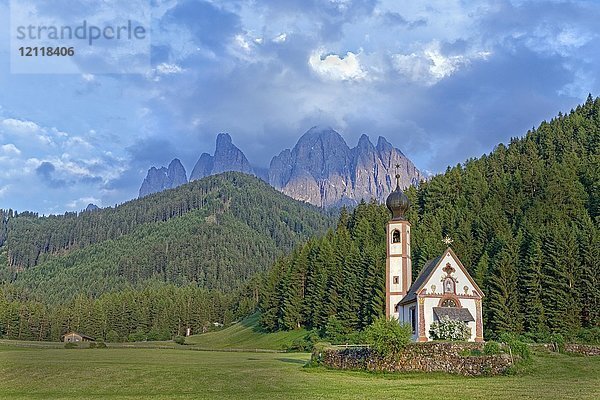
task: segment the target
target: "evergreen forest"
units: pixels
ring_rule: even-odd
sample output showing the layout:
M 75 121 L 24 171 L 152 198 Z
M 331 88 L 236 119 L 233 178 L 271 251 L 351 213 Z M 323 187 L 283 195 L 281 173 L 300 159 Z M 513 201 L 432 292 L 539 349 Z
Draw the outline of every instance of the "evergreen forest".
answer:
M 340 209 L 335 224 L 331 214 L 288 198 L 255 178 L 237 173 L 225 173 L 108 209 L 47 217 L 7 210 L 0 212 L 0 336 L 17 339 L 56 340 L 67 330 L 76 330 L 110 340 L 134 340 L 172 337 L 190 328 L 196 333 L 210 328 L 213 322 L 227 323 L 260 308 L 262 329 L 272 331 L 303 328 L 349 334 L 362 330 L 384 311 L 385 224 L 391 216 L 385 206 L 366 201 L 351 209 Z M 440 255 L 446 247 L 441 238 L 451 236 L 452 247 L 486 295 L 483 306 L 486 338 L 494 338 L 505 332 L 518 333 L 542 340 L 552 334 L 571 336 L 582 330 L 600 329 L 600 277 L 597 270 L 600 253 L 600 99 L 589 97 L 585 103 L 527 132 L 525 136 L 497 146 L 491 153 L 455 166 L 406 191 L 411 203 L 407 216 L 412 226 L 413 281 L 426 261 Z
M 486 295 L 483 305 L 486 338 L 494 338 L 505 332 L 523 334 L 542 340 L 552 334 L 573 335 L 583 328 L 598 328 L 600 324 L 600 279 L 598 263 L 600 255 L 600 99 L 590 98 L 567 115 L 560 114 L 550 122 L 544 122 L 521 138 L 513 138 L 507 146 L 500 144 L 488 155 L 448 168 L 446 172 L 406 191 L 412 205 L 407 216 L 412 226 L 413 282 L 425 262 L 442 254 L 446 246 L 441 239 L 449 235 L 454 240 L 452 247 Z M 321 238 L 314 238 L 278 260 L 266 278 L 261 298 L 262 324 L 267 330 L 286 330 L 300 327 L 349 333 L 363 329 L 384 312 L 385 237 L 384 224 L 391 217 L 384 205 L 362 203 L 351 212 L 342 209 L 336 227 Z
M 275 260 L 312 236 L 321 236 L 334 222 L 331 213 L 289 198 L 253 176 L 232 172 L 206 178 L 174 189 L 131 201 L 112 208 L 46 217 L 27 212 L 0 211 L 0 336 L 15 339 L 57 340 L 69 329 L 104 338 L 128 340 L 133 333 L 135 338 L 167 338 L 185 333 L 187 328 L 199 333 L 215 322 L 222 323 L 253 313 L 258 300 L 257 275 L 269 268 Z

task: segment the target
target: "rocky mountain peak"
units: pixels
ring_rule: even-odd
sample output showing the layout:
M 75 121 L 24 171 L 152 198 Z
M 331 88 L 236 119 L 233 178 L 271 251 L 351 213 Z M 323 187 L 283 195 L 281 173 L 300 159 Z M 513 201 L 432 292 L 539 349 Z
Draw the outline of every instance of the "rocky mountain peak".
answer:
M 231 136 L 226 133 L 221 133 L 217 136 L 214 156 L 204 152 L 200 157 L 195 166 L 190 177 L 190 181 L 200 179 L 207 176 L 216 174 L 227 171 L 237 171 L 252 174 L 253 170 L 248 160 L 242 151 L 233 144 Z
M 216 142 L 216 149 L 221 148 L 227 146 L 232 145 L 232 140 L 231 136 L 227 133 L 220 133 L 217 135 Z
M 339 133 L 330 128 L 313 127 L 302 136 L 292 150 L 282 152 L 272 160 L 269 172 L 269 183 L 291 197 L 320 206 L 332 206 L 346 204 L 357 204 L 361 199 L 369 200 L 373 198 L 382 201 L 392 191 L 396 164 L 400 165 L 401 181 L 405 187 L 421 179 L 421 175 L 412 162 L 405 157 L 400 150 L 396 149 L 383 137 L 379 137 L 376 148 L 365 133 L 361 136 L 356 147 L 351 149 Z
M 343 138 L 339 133 L 328 127 L 313 127 L 302 136 L 291 151 L 291 157 L 296 160 L 304 160 L 300 163 L 295 163 L 292 173 L 293 175 L 300 176 L 307 174 L 316 179 L 327 178 L 331 173 L 345 168 L 349 160 L 350 150 Z
M 167 168 L 163 167 L 157 168 L 152 166 L 148 171 L 147 175 L 142 184 L 139 191 L 139 197 L 143 197 L 150 194 L 177 187 L 188 182 L 187 179 L 187 175 L 185 169 L 179 159 L 173 159 Z
M 333 147 L 341 144 L 345 144 L 343 137 L 336 131 L 330 127 L 315 126 L 310 129 L 300 137 L 294 149 L 302 148 L 309 146 L 313 146 L 316 144 L 320 144 L 326 147 Z
M 400 149 L 398 149 L 394 148 L 392 144 L 387 141 L 385 137 L 379 135 L 377 143 L 376 148 L 380 155 L 387 154 L 389 154 L 393 152 L 397 152 L 403 156 L 405 156 L 404 155 Z
M 366 134 L 362 134 L 359 139 L 356 149 L 356 151 L 360 154 L 364 154 L 373 153 L 377 152 L 375 147 Z
M 188 182 L 187 177 L 186 171 L 179 159 L 176 158 L 172 160 L 167 169 L 167 177 L 169 181 L 169 186 L 172 188 L 177 187 L 184 184 Z
M 421 181 L 422 175 L 407 157 L 380 135 L 375 146 L 366 134 L 361 135 L 355 148 L 350 148 L 342 136 L 329 126 L 314 126 L 303 134 L 292 149 L 285 149 L 272 159 L 268 170 L 253 168 L 244 154 L 233 142 L 229 134 L 221 133 L 217 136 L 214 154 L 203 153 L 196 163 L 190 177 L 190 181 L 227 171 L 237 171 L 257 175 L 268 181 L 274 187 L 293 198 L 320 206 L 336 206 L 346 204 L 356 204 L 362 200 L 376 199 L 382 202 L 395 187 L 396 164 L 400 166 L 399 171 L 403 187 Z M 151 168 L 140 190 L 140 196 L 180 185 L 186 182 L 185 170 L 178 159 L 174 159 L 167 168 Z
M 101 209 L 98 206 L 92 203 L 89 203 L 85 209 L 84 211 L 87 212 L 95 211 Z
M 213 167 L 213 158 L 210 154 L 206 153 L 202 153 L 199 159 L 195 165 L 193 169 L 190 177 L 190 181 L 202 178 L 208 176 L 212 173 Z

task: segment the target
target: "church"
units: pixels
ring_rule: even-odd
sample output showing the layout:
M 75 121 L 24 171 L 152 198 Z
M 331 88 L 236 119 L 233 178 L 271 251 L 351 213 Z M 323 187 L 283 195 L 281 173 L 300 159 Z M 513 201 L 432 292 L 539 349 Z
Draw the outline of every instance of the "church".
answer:
M 396 175 L 397 187 L 387 198 L 386 204 L 393 217 L 386 225 L 387 244 L 385 297 L 386 301 L 386 316 L 410 325 L 414 341 L 425 342 L 431 340 L 429 331 L 431 323 L 446 317 L 466 323 L 471 332 L 470 341 L 483 342 L 482 299 L 484 295 L 450 246 L 451 240 L 444 240 L 448 247 L 440 256 L 426 262 L 416 280 L 412 283 L 412 272 L 410 234 L 411 224 L 405 219 L 405 214 L 409 207 L 409 200 L 400 188 L 399 175 Z

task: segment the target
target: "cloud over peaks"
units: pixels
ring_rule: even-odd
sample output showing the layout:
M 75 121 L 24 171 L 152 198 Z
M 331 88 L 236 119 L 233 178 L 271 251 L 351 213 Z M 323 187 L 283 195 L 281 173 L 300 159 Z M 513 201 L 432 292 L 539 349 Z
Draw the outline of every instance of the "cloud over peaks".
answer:
M 340 81 L 363 80 L 368 79 L 368 74 L 361 64 L 360 60 L 358 55 L 350 51 L 347 52 L 345 56 L 340 56 L 335 54 L 323 55 L 323 50 L 317 50 L 312 53 L 308 61 L 311 68 L 320 78 L 327 80 Z
M 439 81 L 452 75 L 460 69 L 467 66 L 474 60 L 484 60 L 491 56 L 492 53 L 488 51 L 482 51 L 453 55 L 446 55 L 442 53 L 441 47 L 439 42 L 436 40 L 427 44 L 422 50 L 408 54 L 395 54 L 391 56 L 394 69 L 402 76 L 410 81 L 420 83 L 426 85 L 433 85 L 439 82 Z

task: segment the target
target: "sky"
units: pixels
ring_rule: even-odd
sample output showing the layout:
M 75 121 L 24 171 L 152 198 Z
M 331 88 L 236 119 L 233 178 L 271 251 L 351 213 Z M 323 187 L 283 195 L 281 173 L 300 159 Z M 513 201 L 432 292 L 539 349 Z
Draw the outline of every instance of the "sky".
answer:
M 41 214 L 59 214 L 83 209 L 90 202 L 105 208 L 134 198 L 149 167 L 166 165 L 177 156 L 189 173 L 202 152 L 213 152 L 217 133 L 227 132 L 255 166 L 267 168 L 271 158 L 285 148 L 291 148 L 305 131 L 316 125 L 332 126 L 353 147 L 364 132 L 375 142 L 382 135 L 409 157 L 419 169 L 431 173 L 443 172 L 447 167 L 492 151 L 497 144 L 525 134 L 527 130 L 582 103 L 589 94 L 600 95 L 600 42 L 599 37 L 600 1 L 509 1 L 293 0 L 131 0 L 109 7 L 98 1 L 84 0 L 80 15 L 70 0 L 46 0 L 35 12 L 37 18 L 59 18 L 95 14 L 108 18 L 121 18 L 134 10 L 149 10 L 148 68 L 136 73 L 107 73 L 90 69 L 90 63 L 72 64 L 69 73 L 11 73 L 11 17 L 9 0 L 0 0 L 0 208 L 37 211 Z M 121 52 L 113 57 L 116 64 L 128 65 Z

